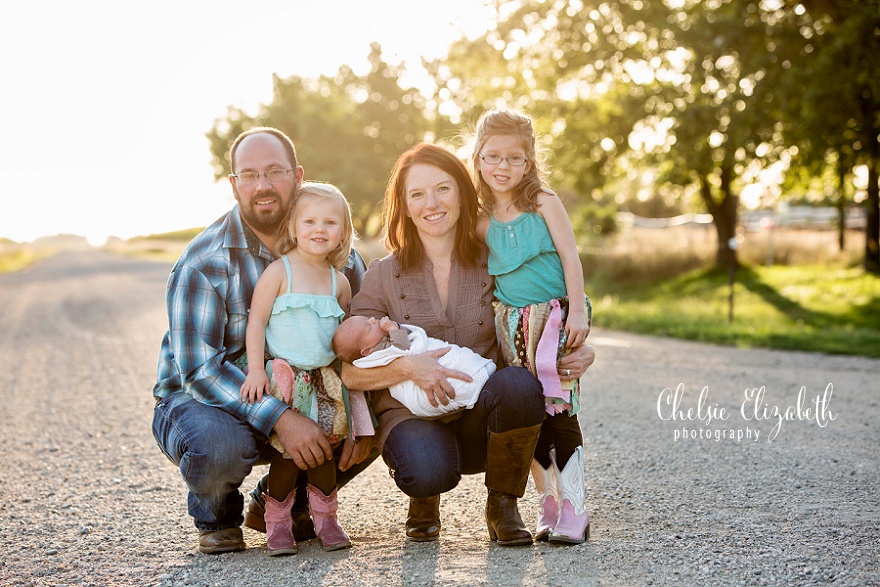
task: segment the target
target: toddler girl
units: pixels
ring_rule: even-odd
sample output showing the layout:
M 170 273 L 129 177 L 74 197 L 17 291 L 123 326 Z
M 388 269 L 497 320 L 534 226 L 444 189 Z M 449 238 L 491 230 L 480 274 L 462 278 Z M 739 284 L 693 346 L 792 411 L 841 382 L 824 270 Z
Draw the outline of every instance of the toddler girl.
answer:
M 259 279 L 253 295 L 246 334 L 248 373 L 241 389 L 242 400 L 260 402 L 264 393 L 269 393 L 317 422 L 335 445 L 349 434 L 344 388 L 334 364 L 335 356 L 331 348 L 332 335 L 345 316 L 351 296 L 350 284 L 341 272 L 349 256 L 353 235 L 350 207 L 341 192 L 331 184 L 304 182 L 292 208 L 285 235 L 278 244 L 279 258 L 270 264 Z M 269 440 L 278 451 L 273 456 L 268 474 L 265 513 L 268 552 L 272 556 L 297 553 L 292 531 L 291 510 L 295 497 L 295 485 L 298 469 L 273 433 Z M 309 504 L 316 533 L 325 551 L 350 547 L 350 539 L 337 522 L 337 503 L 336 463 L 331 460 L 307 471 Z M 267 347 L 272 359 L 267 363 L 264 353 Z

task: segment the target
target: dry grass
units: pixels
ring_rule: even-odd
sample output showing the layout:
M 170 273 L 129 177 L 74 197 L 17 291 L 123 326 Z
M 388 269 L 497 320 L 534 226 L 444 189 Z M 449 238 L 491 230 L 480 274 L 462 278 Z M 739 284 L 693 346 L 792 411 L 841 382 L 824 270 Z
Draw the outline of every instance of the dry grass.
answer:
M 710 226 L 682 226 L 662 229 L 633 227 L 590 246 L 582 247 L 581 256 L 587 281 L 605 284 L 645 284 L 658 282 L 697 269 L 711 267 L 715 262 L 717 240 L 714 228 Z M 776 265 L 824 264 L 829 263 L 851 266 L 861 263 L 864 253 L 864 233 L 848 231 L 846 235 L 846 249 L 842 252 L 838 250 L 836 231 L 797 230 L 777 229 L 773 231 L 751 232 L 741 235 L 738 257 L 742 264 L 751 266 Z
M 747 265 L 790 265 L 839 263 L 848 266 L 857 265 L 864 259 L 865 236 L 864 232 L 850 230 L 845 233 L 845 249 L 840 251 L 838 241 L 838 232 L 832 231 L 774 229 L 776 230 L 746 233 L 741 248 L 741 260 Z

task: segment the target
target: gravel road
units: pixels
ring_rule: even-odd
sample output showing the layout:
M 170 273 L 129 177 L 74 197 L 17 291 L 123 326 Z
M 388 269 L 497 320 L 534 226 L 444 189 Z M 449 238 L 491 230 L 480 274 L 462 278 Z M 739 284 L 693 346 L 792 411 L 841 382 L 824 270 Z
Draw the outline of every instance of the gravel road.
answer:
M 64 252 L 20 273 L 0 276 L 0 355 L 6 358 L 0 378 L 0 451 L 0 584 L 7 586 L 105 585 L 109 586 L 442 585 L 877 585 L 880 548 L 880 361 L 806 353 L 727 348 L 595 329 L 590 338 L 599 358 L 585 379 L 585 410 L 580 418 L 587 442 L 587 502 L 593 517 L 591 541 L 574 548 L 541 544 L 526 548 L 503 548 L 490 544 L 482 517 L 486 491 L 479 476 L 468 477 L 442 500 L 443 533 L 438 543 L 408 543 L 402 535 L 406 501 L 378 461 L 340 493 L 340 519 L 355 543 L 352 549 L 325 554 L 313 540 L 292 557 L 267 558 L 263 535 L 245 529 L 247 551 L 211 557 L 196 552 L 197 533 L 185 511 L 186 492 L 178 473 L 155 446 L 150 429 L 156 354 L 164 326 L 164 286 L 171 264 L 136 260 L 99 251 Z M 520 509 L 531 524 L 535 518 L 537 500 L 531 482 Z M 248 491 L 265 469 L 259 467 L 245 483 Z

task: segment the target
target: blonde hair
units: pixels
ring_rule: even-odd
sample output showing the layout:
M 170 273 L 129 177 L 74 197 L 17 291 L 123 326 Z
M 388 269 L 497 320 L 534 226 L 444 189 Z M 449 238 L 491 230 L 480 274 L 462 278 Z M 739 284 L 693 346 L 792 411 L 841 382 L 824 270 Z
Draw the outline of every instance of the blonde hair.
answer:
M 496 136 L 513 136 L 517 138 L 527 157 L 527 168 L 522 180 L 516 188 L 513 203 L 517 210 L 532 212 L 537 210 L 537 199 L 543 188 L 542 179 L 544 175 L 540 154 L 537 147 L 536 136 L 531 118 L 522 113 L 507 109 L 496 109 L 484 113 L 479 119 L 476 126 L 474 149 L 472 159 L 476 189 L 482 207 L 489 213 L 495 205 L 495 199 L 491 189 L 480 172 L 480 155 L 488 140 Z
M 334 200 L 338 203 L 343 221 L 342 237 L 338 246 L 328 254 L 327 258 L 330 264 L 338 270 L 342 270 L 348 261 L 353 243 L 357 239 L 353 226 L 353 222 L 349 203 L 339 189 L 332 184 L 320 182 L 308 181 L 302 183 L 291 208 L 285 230 L 283 230 L 276 248 L 276 253 L 279 257 L 296 248 L 296 228 L 297 212 L 300 201 L 304 198 L 320 198 Z

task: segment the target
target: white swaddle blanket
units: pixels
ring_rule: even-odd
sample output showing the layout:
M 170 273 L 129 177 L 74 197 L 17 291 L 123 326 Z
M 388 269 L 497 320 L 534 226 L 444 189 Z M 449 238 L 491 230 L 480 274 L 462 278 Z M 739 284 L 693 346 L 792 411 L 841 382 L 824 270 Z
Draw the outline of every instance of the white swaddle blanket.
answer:
M 414 415 L 422 417 L 436 417 L 460 410 L 472 408 L 489 376 L 495 372 L 496 367 L 494 362 L 479 355 L 470 349 L 429 337 L 422 328 L 413 325 L 401 324 L 400 326 L 408 331 L 410 347 L 407 351 L 391 345 L 354 361 L 354 365 L 363 368 L 383 366 L 400 357 L 419 354 L 435 349 L 450 347 L 449 351 L 437 360 L 442 366 L 467 373 L 474 380 L 470 382 L 449 378 L 455 392 L 455 397 L 445 406 L 440 404 L 436 407 L 431 405 L 425 393 L 413 381 L 406 381 L 389 388 L 391 395 L 409 409 Z

